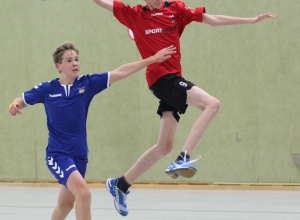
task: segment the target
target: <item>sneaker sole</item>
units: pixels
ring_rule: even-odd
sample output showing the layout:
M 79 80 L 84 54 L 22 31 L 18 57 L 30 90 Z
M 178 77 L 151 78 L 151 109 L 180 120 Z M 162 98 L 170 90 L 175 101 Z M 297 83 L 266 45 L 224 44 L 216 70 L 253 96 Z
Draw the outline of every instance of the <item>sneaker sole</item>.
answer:
M 178 177 L 175 172 L 165 172 L 166 174 L 170 176 L 170 177 L 174 179 L 178 178 Z
M 185 177 L 186 178 L 190 178 L 194 176 L 196 173 L 198 171 L 192 168 L 187 168 L 189 169 L 180 169 L 176 170 L 176 174 L 177 173 L 181 176 Z

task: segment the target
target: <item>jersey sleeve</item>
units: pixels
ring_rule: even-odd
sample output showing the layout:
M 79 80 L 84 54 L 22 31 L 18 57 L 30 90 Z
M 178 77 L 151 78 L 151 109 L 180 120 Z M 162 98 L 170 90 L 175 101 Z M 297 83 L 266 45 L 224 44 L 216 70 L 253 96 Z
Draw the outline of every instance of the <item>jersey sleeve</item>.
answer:
M 137 7 L 132 7 L 116 0 L 114 0 L 113 9 L 113 13 L 114 15 L 119 21 L 121 23 L 127 27 L 131 29 L 133 28 L 131 27 L 135 24 L 136 18 L 136 11 L 138 10 Z
M 43 82 L 38 85 L 35 85 L 31 90 L 27 91 L 22 94 L 25 104 L 30 106 L 38 103 L 44 103 L 46 91 L 47 91 L 49 87 L 49 83 L 47 82 Z
M 198 7 L 194 9 L 187 6 L 185 3 L 181 2 L 177 2 L 178 9 L 180 13 L 180 17 L 181 17 L 183 23 L 186 25 L 191 22 L 194 21 L 198 22 L 202 22 L 203 17 L 203 13 L 207 12 L 206 11 L 205 7 Z
M 90 85 L 93 91 L 97 94 L 104 90 L 110 86 L 109 84 L 109 80 L 110 74 L 109 72 L 106 72 L 102 73 L 97 73 L 90 75 L 89 74 L 90 80 Z

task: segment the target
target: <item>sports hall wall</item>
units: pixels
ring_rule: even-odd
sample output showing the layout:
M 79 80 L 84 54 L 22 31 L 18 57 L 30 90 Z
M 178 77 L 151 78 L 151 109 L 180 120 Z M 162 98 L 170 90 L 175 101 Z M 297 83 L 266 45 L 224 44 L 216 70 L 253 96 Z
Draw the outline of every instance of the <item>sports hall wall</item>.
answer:
M 231 0 L 225 1 L 185 0 L 190 7 L 206 6 L 207 13 L 248 17 L 267 12 L 278 13 L 279 17 L 254 25 L 247 25 L 220 27 L 212 27 L 194 22 L 187 27 L 181 39 L 183 72 L 185 77 L 220 100 L 222 105 L 219 113 L 202 138 L 192 156 L 202 155 L 202 159 L 197 162 L 198 174 L 191 179 L 179 179 L 175 181 L 279 183 L 300 183 L 300 171 L 292 159 L 291 153 L 300 153 L 300 107 L 299 100 L 300 70 L 299 53 L 300 49 L 299 0 Z M 0 66 L 1 94 L 0 177 L 1 181 L 14 180 L 18 181 L 55 180 L 47 169 L 44 160 L 47 141 L 46 119 L 43 105 L 39 104 L 22 110 L 22 114 L 12 118 L 8 113 L 8 106 L 12 100 L 41 82 L 60 77 L 53 64 L 51 55 L 55 47 L 67 40 L 74 41 L 80 51 L 81 73 L 85 74 L 112 70 L 122 64 L 140 59 L 140 56 L 132 40 L 128 37 L 126 28 L 117 21 L 111 13 L 99 7 L 91 0 L 20 0 L 14 1 L 0 0 Z M 158 102 L 148 89 L 143 70 L 133 76 L 117 83 L 95 97 L 90 107 L 87 124 L 90 153 L 86 180 L 99 181 L 124 174 L 134 163 L 138 157 L 157 141 L 159 130 L 159 118 L 156 112 Z M 164 171 L 180 150 L 193 123 L 201 112 L 190 107 L 180 121 L 173 151 L 137 180 L 140 181 L 171 181 Z M 123 0 L 128 4 L 145 3 L 141 0 Z

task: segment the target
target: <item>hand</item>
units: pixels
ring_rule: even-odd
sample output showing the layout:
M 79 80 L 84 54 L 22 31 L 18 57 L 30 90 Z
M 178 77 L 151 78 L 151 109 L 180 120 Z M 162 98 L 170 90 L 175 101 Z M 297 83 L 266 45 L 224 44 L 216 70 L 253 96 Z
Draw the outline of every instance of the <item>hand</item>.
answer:
M 270 18 L 276 18 L 277 16 L 277 14 L 265 13 L 266 14 L 262 14 L 256 17 L 252 18 L 251 22 L 249 23 L 257 23 L 265 19 Z
M 19 109 L 20 103 L 16 101 L 13 101 L 9 106 L 9 112 L 11 116 L 15 116 L 17 114 L 21 114 L 21 111 Z
M 162 62 L 170 58 L 172 53 L 173 54 L 176 53 L 176 47 L 172 45 L 173 46 L 170 46 L 159 51 L 153 56 L 157 63 L 158 62 Z

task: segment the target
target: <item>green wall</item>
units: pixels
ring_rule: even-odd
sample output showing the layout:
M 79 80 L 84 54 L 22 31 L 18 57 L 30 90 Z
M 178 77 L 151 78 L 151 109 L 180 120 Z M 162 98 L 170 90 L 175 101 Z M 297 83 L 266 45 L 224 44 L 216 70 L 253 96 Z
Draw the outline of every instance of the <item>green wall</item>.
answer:
M 198 174 L 191 179 L 177 179 L 180 181 L 219 182 L 292 183 L 300 181 L 300 173 L 291 156 L 292 153 L 300 153 L 299 142 L 300 121 L 299 86 L 300 17 L 298 11 L 300 4 L 299 0 L 259 0 L 254 1 L 238 0 L 223 1 L 185 0 L 190 7 L 205 5 L 209 14 L 223 14 L 235 16 L 250 17 L 266 12 L 279 13 L 278 18 L 266 20 L 259 24 L 221 27 L 213 27 L 196 23 L 189 24 L 181 38 L 182 46 L 182 60 L 184 77 L 193 82 L 220 100 L 222 105 L 221 110 L 193 152 L 192 158 L 201 153 L 202 159 L 197 162 Z M 97 6 L 93 1 L 67 0 L 38 0 L 16 1 L 0 0 L 0 78 L 2 90 L 0 97 L 1 114 L 0 157 L 0 180 L 55 180 L 46 167 L 44 157 L 47 140 L 47 133 L 44 109 L 42 105 L 38 105 L 24 109 L 23 114 L 12 118 L 8 113 L 8 105 L 12 100 L 42 81 L 47 81 L 60 76 L 53 65 L 51 54 L 56 46 L 67 40 L 74 41 L 80 50 L 81 74 L 109 71 L 125 63 L 137 60 L 140 56 L 134 44 L 127 35 L 126 29 L 107 11 Z M 148 91 L 143 70 L 135 75 L 115 84 L 110 88 L 94 98 L 90 108 L 88 120 L 88 138 L 90 150 L 87 180 L 102 180 L 124 174 L 144 151 L 156 143 L 159 130 L 159 118 L 156 114 L 158 100 Z M 179 124 L 173 152 L 161 160 L 137 181 L 168 181 L 172 180 L 163 173 L 169 163 L 174 160 L 181 148 L 193 123 L 199 115 L 199 111 L 190 107 Z M 123 0 L 131 5 L 145 1 Z

